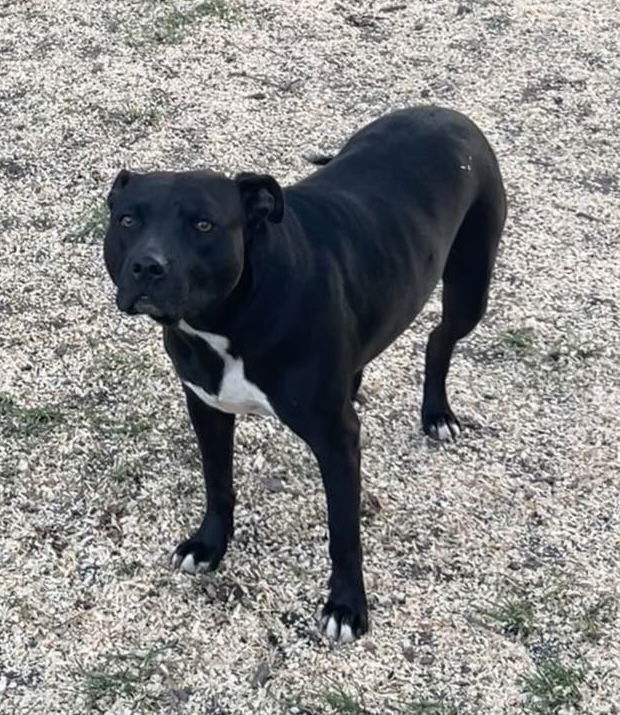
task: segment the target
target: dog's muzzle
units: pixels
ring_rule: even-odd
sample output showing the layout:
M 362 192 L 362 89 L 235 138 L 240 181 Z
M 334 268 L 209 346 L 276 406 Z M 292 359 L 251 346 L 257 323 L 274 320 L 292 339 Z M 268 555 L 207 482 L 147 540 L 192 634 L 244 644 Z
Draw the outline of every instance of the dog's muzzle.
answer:
M 155 317 L 160 317 L 164 315 L 164 310 L 157 305 L 158 301 L 152 296 L 161 291 L 162 283 L 168 274 L 169 264 L 164 258 L 151 254 L 132 259 L 124 270 L 124 279 L 118 287 L 117 300 L 117 305 L 120 310 L 129 314 L 146 314 Z
M 132 310 L 134 313 L 150 315 L 154 317 L 164 317 L 164 312 L 146 295 L 141 295 L 132 306 Z

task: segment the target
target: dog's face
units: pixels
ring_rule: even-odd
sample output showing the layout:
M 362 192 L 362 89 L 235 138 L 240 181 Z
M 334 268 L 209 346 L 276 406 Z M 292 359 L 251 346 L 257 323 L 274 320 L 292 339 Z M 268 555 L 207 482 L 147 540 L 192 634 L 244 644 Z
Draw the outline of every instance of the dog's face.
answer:
M 181 319 L 200 315 L 225 301 L 238 283 L 243 271 L 247 238 L 266 220 L 277 222 L 283 217 L 283 201 L 281 189 L 273 178 L 265 175 L 241 174 L 233 180 L 209 171 L 182 172 L 159 172 L 137 174 L 122 170 L 115 180 L 108 198 L 110 220 L 104 243 L 104 256 L 108 271 L 117 288 L 117 306 L 128 314 L 145 313 L 161 322 L 171 324 Z

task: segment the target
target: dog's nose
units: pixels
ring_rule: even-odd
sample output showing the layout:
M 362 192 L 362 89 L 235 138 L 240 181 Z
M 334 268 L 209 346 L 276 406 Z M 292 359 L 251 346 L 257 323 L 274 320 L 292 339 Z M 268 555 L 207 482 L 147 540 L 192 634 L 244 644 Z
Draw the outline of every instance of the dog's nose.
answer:
M 152 256 L 146 256 L 134 261 L 131 268 L 131 271 L 135 279 L 148 278 L 156 280 L 163 278 L 167 272 L 167 265 L 165 261 L 159 258 Z

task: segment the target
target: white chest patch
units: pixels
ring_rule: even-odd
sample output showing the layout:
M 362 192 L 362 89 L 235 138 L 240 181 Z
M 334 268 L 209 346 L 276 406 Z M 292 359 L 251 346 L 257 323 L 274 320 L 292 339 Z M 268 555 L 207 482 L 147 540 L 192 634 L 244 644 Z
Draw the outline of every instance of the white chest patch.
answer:
M 184 384 L 189 388 L 208 406 L 224 412 L 236 414 L 256 414 L 266 416 L 276 416 L 274 411 L 267 397 L 257 386 L 246 379 L 242 359 L 233 357 L 229 352 L 229 341 L 226 337 L 192 328 L 189 324 L 182 320 L 178 324 L 179 329 L 192 336 L 204 340 L 222 359 L 224 363 L 222 380 L 218 394 L 209 393 L 203 388 L 191 382 L 183 380 Z

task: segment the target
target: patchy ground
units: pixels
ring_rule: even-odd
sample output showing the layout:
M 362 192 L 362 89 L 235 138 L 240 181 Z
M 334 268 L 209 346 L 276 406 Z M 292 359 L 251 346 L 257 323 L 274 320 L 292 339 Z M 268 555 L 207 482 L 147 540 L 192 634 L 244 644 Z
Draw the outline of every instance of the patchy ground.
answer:
M 619 20 L 616 0 L 501 1 L 209 0 L 205 2 L 4 0 L 0 1 L 0 712 L 4 713 L 420 713 L 425 715 L 519 713 L 617 714 L 620 700 L 618 599 L 619 514 L 619 356 L 620 102 Z M 243 419 L 237 439 L 237 534 L 220 573 L 197 579 L 170 572 L 167 559 L 175 544 L 197 525 L 203 502 L 198 457 L 178 387 L 153 323 L 118 315 L 101 259 L 102 198 L 119 167 L 180 169 L 208 165 L 228 171 L 265 170 L 287 183 L 309 171 L 303 154 L 335 150 L 351 131 L 391 108 L 430 101 L 464 110 L 478 122 L 496 147 L 509 191 L 510 212 L 486 321 L 458 352 L 450 382 L 453 405 L 468 428 L 458 444 L 438 447 L 420 435 L 421 363 L 426 336 L 439 314 L 436 298 L 410 330 L 372 366 L 364 386 L 364 540 L 373 632 L 352 646 L 331 651 L 316 635 L 314 615 L 323 595 L 328 568 L 323 496 L 316 466 L 303 445 L 272 420 Z

